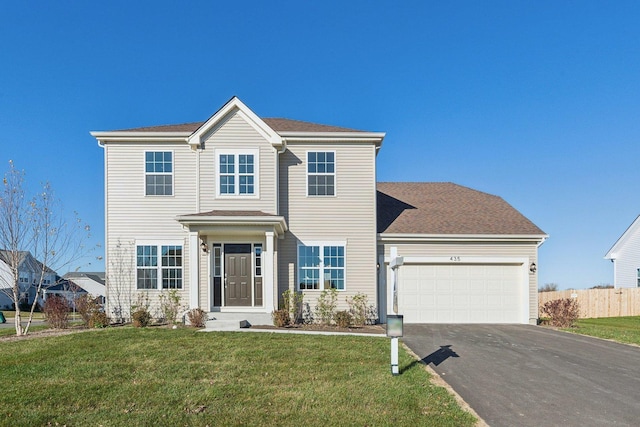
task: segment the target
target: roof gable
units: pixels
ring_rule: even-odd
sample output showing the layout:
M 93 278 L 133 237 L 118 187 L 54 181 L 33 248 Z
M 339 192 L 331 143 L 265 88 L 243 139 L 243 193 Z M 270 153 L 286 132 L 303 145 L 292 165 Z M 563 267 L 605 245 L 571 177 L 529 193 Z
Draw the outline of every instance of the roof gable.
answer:
M 296 140 L 311 141 L 341 140 L 345 139 L 358 142 L 374 142 L 379 149 L 386 134 L 379 132 L 371 132 L 342 127 L 282 118 L 260 118 L 236 97 L 233 97 L 206 121 L 141 127 L 109 131 L 93 131 L 89 133 L 97 139 L 100 145 L 112 142 L 155 142 L 160 140 L 164 142 L 189 143 L 192 148 L 199 147 L 209 135 L 222 125 L 234 115 L 238 115 L 270 143 L 279 149 L 288 142 Z
M 43 269 L 45 273 L 54 273 L 56 272 L 49 267 L 45 266 L 39 261 L 28 251 L 16 251 L 18 265 L 18 269 L 23 272 L 27 271 L 38 275 Z M 4 262 L 8 267 L 12 262 L 11 258 L 14 252 L 7 250 L 0 250 L 0 261 Z
M 451 183 L 378 183 L 377 205 L 378 221 L 377 227 L 378 233 L 395 234 L 440 235 L 530 235 L 546 237 L 544 232 L 500 197 L 492 195 Z
M 187 138 L 187 142 L 193 147 L 200 146 L 208 134 L 225 121 L 233 114 L 238 114 L 263 137 L 273 145 L 278 146 L 282 146 L 282 138 L 260 118 L 243 103 L 238 98 L 234 96 L 221 108 L 215 113 Z
M 626 245 L 631 238 L 636 235 L 640 232 L 640 214 L 618 239 L 605 255 L 605 259 L 616 259 L 621 250 L 623 250 Z

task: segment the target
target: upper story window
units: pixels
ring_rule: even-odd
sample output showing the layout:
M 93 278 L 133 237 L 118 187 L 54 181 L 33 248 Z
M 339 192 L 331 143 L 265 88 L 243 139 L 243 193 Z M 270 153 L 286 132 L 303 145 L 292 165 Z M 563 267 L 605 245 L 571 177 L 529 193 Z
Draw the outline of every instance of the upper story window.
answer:
M 257 150 L 243 150 L 239 151 L 231 150 L 216 150 L 218 165 L 217 172 L 218 188 L 217 194 L 220 196 L 257 196 L 257 167 L 258 157 Z
M 335 196 L 335 152 L 307 152 L 307 194 L 310 196 Z
M 172 152 L 145 152 L 145 195 L 173 195 L 173 167 Z

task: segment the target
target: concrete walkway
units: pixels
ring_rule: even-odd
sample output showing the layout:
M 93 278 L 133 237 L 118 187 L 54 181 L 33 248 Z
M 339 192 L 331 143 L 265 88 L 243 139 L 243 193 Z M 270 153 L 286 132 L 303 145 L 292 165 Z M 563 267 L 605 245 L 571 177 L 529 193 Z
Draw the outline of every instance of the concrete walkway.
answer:
M 295 329 L 275 329 L 251 327 L 253 325 L 272 325 L 273 323 L 270 314 L 254 313 L 210 313 L 209 318 L 204 329 L 200 332 L 232 331 L 243 332 L 270 333 L 301 334 L 312 335 L 347 335 L 377 337 L 386 337 L 386 334 L 359 333 L 355 332 L 319 331 Z

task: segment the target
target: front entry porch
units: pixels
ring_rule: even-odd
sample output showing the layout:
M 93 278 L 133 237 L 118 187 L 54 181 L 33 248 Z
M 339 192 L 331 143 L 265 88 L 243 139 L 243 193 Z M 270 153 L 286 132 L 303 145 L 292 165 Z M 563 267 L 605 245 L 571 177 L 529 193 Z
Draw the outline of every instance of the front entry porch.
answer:
M 200 308 L 207 312 L 220 313 L 271 313 L 275 308 L 277 301 L 277 244 L 277 238 L 283 238 L 287 228 L 283 217 L 267 214 L 257 211 L 213 211 L 205 213 L 181 216 L 176 219 L 189 231 L 189 308 Z

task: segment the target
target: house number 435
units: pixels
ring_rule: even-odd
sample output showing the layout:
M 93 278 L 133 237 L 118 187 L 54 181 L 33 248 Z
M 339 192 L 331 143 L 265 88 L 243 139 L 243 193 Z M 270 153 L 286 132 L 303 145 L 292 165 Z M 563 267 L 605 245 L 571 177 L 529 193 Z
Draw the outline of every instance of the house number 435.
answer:
M 461 261 L 461 257 L 457 256 L 452 256 L 451 258 L 450 256 L 450 261 L 458 262 Z

